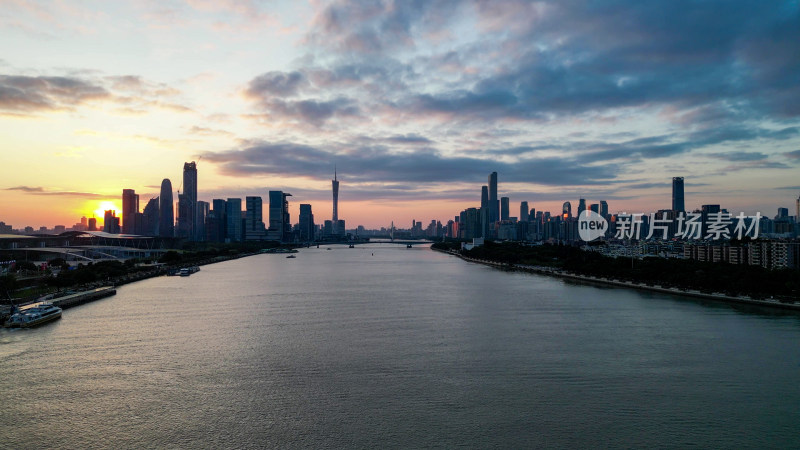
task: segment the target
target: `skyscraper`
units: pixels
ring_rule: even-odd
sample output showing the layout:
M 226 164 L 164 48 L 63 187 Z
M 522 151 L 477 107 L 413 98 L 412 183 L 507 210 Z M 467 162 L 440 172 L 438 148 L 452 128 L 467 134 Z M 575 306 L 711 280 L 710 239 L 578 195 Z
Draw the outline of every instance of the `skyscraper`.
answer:
M 225 200 L 221 199 L 213 199 L 212 202 L 213 207 L 208 216 L 206 222 L 206 230 L 207 240 L 213 242 L 224 242 L 226 238 L 227 204 Z
M 142 234 L 149 236 L 154 236 L 158 235 L 159 219 L 159 198 L 156 197 L 149 200 L 143 211 L 143 222 L 144 222 Z
M 266 238 L 266 232 L 265 225 L 263 221 L 262 206 L 262 198 L 259 196 L 248 196 L 246 199 L 246 207 L 245 220 L 244 239 L 247 240 L 262 240 Z
M 120 234 L 119 218 L 115 214 L 115 210 L 106 210 L 104 214 L 104 232 L 112 234 Z
M 481 191 L 481 207 L 479 212 L 481 224 L 479 237 L 487 237 L 489 228 L 489 218 L 490 214 L 489 209 L 489 197 L 488 186 L 482 186 Z
M 510 214 L 510 201 L 509 197 L 503 197 L 499 200 L 501 200 L 501 206 L 500 219 L 503 220 L 509 220 Z
M 210 204 L 204 201 L 198 200 L 196 203 L 196 211 L 194 224 L 195 228 L 195 240 L 199 241 L 203 241 L 207 240 L 206 236 L 206 232 L 205 223 L 210 211 Z
M 198 177 L 196 164 L 193 160 L 191 163 L 185 163 L 183 170 L 183 193 L 187 204 L 186 217 L 180 217 L 185 225 L 186 230 L 186 234 L 189 239 L 195 239 L 197 232 L 195 226 L 197 206 L 197 197 Z
M 571 204 L 569 201 L 563 203 L 562 208 L 562 218 L 567 219 L 572 217 Z
M 522 222 L 528 222 L 529 220 L 529 206 L 527 201 L 522 201 L 520 204 L 520 215 L 519 220 Z
M 332 226 L 336 227 L 338 220 L 338 199 L 339 183 L 337 179 L 337 174 L 335 168 L 335 173 L 334 180 L 332 180 L 333 209 L 332 212 Z M 334 230 L 334 234 L 337 232 Z
M 491 225 L 499 220 L 500 207 L 497 194 L 498 188 L 498 179 L 497 172 L 493 172 L 488 176 L 489 200 L 489 214 L 488 219 Z
M 122 233 L 127 234 L 133 234 L 136 232 L 135 227 L 135 214 L 139 212 L 139 197 L 133 189 L 123 189 L 122 194 Z
M 300 239 L 301 242 L 309 242 L 314 240 L 315 236 L 315 227 L 311 204 L 301 204 L 300 207 L 299 223 Z
M 608 218 L 608 204 L 605 200 L 601 200 L 603 201 L 600 201 L 600 215 L 605 218 Z
M 578 217 L 580 217 L 580 214 L 584 211 L 586 210 L 586 200 L 581 198 L 582 199 L 579 199 L 578 211 L 577 212 Z
M 289 207 L 287 197 L 292 195 L 281 191 L 269 191 L 269 223 L 268 238 L 272 240 L 284 241 L 289 240 L 291 233 L 291 225 L 289 211 Z M 335 186 L 338 188 L 338 181 Z
M 172 186 L 169 179 L 164 179 L 161 185 L 161 189 L 159 199 L 159 235 L 163 237 L 174 237 L 174 222 L 173 203 Z
M 242 240 L 242 203 L 241 198 L 228 198 L 225 203 L 226 211 L 226 242 L 237 242 Z
M 177 223 L 176 236 L 191 239 L 192 235 L 191 204 L 190 200 L 187 194 L 178 193 L 178 199 L 176 211 L 177 211 Z
M 684 190 L 684 177 L 673 177 L 672 182 L 672 210 L 677 212 L 680 211 L 685 211 Z
M 798 196 L 798 198 L 796 201 L 796 210 L 795 221 L 798 223 L 800 223 L 800 196 Z

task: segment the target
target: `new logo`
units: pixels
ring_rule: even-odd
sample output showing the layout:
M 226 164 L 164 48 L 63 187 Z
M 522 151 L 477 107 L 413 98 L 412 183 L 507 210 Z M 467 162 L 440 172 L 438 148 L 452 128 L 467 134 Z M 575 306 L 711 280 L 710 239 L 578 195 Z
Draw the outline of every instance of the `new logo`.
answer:
M 578 230 L 580 238 L 585 241 L 589 242 L 605 235 L 605 234 L 608 229 L 608 223 L 606 219 L 599 214 L 591 210 L 585 210 L 579 215 L 578 222 Z

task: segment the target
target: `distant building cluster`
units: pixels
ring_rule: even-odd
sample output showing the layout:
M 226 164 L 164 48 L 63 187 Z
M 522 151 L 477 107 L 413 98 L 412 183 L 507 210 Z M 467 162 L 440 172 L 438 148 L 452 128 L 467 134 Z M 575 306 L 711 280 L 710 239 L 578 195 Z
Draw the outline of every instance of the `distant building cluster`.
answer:
M 159 196 L 149 199 L 142 211 L 139 196 L 133 189 L 123 189 L 120 216 L 113 210 L 104 211 L 102 230 L 97 228 L 97 219 L 84 217 L 68 231 L 101 231 L 112 235 L 135 236 L 150 236 L 166 238 L 179 238 L 190 241 L 235 242 L 268 240 L 286 242 L 340 241 L 348 238 L 345 220 L 338 218 L 338 204 L 339 182 L 336 172 L 332 181 L 333 199 L 332 219 L 316 225 L 311 204 L 301 204 L 299 222 L 293 225 L 289 211 L 289 198 L 292 194 L 277 190 L 268 191 L 268 208 L 265 215 L 262 196 L 247 196 L 243 203 L 241 198 L 214 199 L 209 203 L 198 199 L 198 178 L 197 163 L 193 161 L 184 164 L 182 181 L 175 200 L 171 179 L 164 179 L 161 184 Z M 69 230 L 60 224 L 51 230 L 43 227 L 37 230 L 27 226 L 24 230 L 13 230 L 11 225 L 0 222 L 0 234 L 59 234 Z
M 518 241 L 536 243 L 546 242 L 573 245 L 584 245 L 579 232 L 579 218 L 584 211 L 591 211 L 606 220 L 608 225 L 603 238 L 590 249 L 614 257 L 636 257 L 659 256 L 753 265 L 769 268 L 791 268 L 800 267 L 797 238 L 800 234 L 800 196 L 796 201 L 794 216 L 790 216 L 788 208 L 779 208 L 774 218 L 757 215 L 753 217 L 738 217 L 716 204 L 708 204 L 692 211 L 686 211 L 684 177 L 672 178 L 672 200 L 670 209 L 662 209 L 650 214 L 609 213 L 609 204 L 604 200 L 587 204 L 586 199 L 580 198 L 575 212 L 570 201 L 563 202 L 560 213 L 537 211 L 526 201 L 520 201 L 519 217 L 510 216 L 510 201 L 508 197 L 498 197 L 498 174 L 494 172 L 489 175 L 487 185 L 481 187 L 480 207 L 466 208 L 444 226 L 439 236 L 479 242 L 485 239 Z M 753 234 L 762 239 L 749 242 Z

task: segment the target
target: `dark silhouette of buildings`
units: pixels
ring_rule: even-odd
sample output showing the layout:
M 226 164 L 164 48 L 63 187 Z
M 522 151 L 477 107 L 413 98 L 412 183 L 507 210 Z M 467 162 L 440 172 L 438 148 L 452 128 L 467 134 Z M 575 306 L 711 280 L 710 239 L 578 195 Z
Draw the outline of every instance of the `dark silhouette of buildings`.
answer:
M 103 231 L 107 233 L 114 234 L 120 234 L 120 229 L 119 218 L 115 214 L 115 210 L 106 210 L 104 216 L 104 227 Z

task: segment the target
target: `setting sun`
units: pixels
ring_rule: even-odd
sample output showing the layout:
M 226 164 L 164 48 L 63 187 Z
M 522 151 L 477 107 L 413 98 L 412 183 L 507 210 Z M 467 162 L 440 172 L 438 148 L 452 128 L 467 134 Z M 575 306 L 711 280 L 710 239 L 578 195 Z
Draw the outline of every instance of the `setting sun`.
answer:
M 97 209 L 93 213 L 96 218 L 98 218 L 98 222 L 104 221 L 103 220 L 106 210 L 111 210 L 115 211 L 115 216 L 120 216 L 121 209 L 112 201 L 102 201 Z

